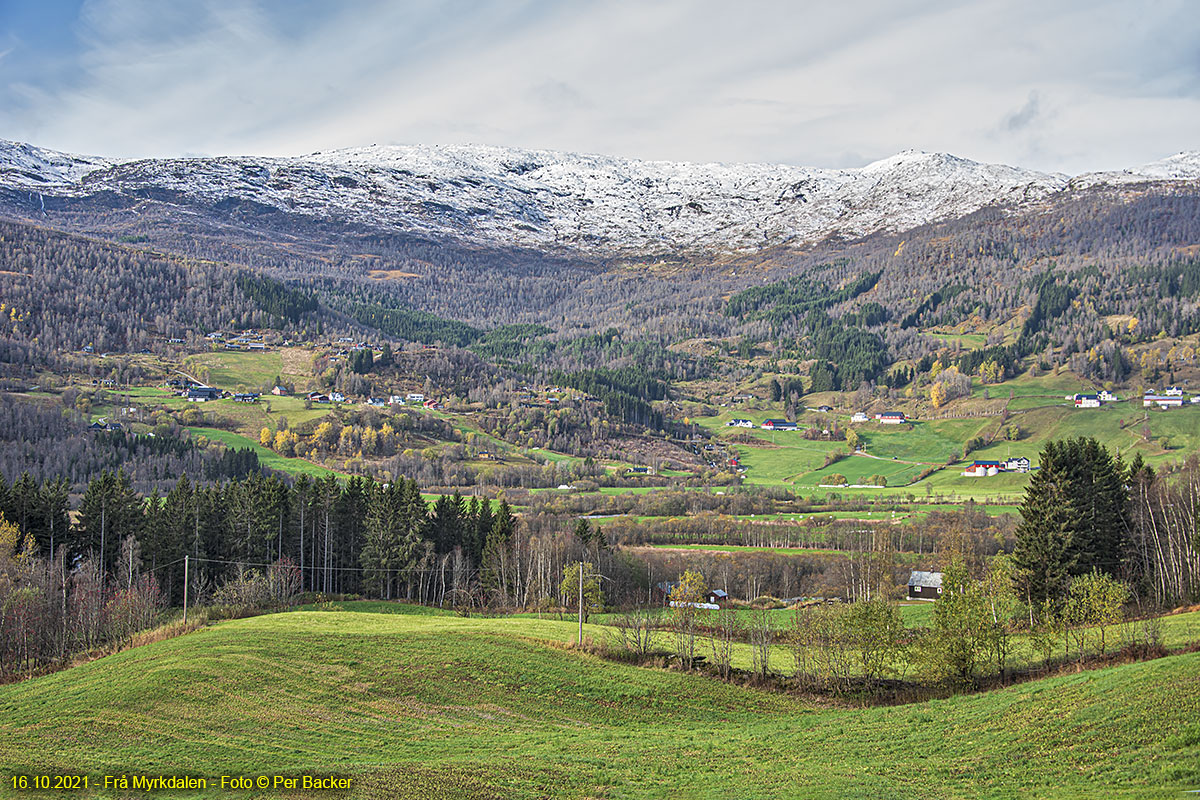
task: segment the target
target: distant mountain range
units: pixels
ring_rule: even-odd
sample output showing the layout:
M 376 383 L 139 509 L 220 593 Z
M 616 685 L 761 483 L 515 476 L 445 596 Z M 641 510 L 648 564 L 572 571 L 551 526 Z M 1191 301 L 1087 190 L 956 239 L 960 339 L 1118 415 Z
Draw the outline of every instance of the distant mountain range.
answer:
M 640 161 L 605 156 L 478 146 L 370 146 L 292 157 L 228 157 L 121 160 L 67 154 L 0 139 L 0 195 L 28 212 L 53 214 L 54 207 L 83 200 L 132 211 L 147 203 L 172 206 L 176 213 L 211 215 L 231 211 L 303 218 L 480 247 L 522 247 L 569 256 L 622 258 L 699 253 L 744 252 L 777 245 L 804 245 L 832 237 L 855 238 L 879 232 L 899 232 L 932 222 L 957 218 L 991 205 L 1024 208 L 1097 189 L 1169 188 L 1200 181 L 1200 152 L 1186 152 L 1134 169 L 1069 176 L 976 162 L 946 154 L 906 151 L 858 169 L 822 169 L 766 164 L 699 164 Z

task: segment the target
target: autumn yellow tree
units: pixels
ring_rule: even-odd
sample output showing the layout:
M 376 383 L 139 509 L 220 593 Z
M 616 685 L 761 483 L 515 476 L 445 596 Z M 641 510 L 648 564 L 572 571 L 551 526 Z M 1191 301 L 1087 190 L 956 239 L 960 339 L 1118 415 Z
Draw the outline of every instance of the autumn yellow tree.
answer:
M 681 575 L 680 579 L 671 590 L 669 596 L 674 613 L 674 623 L 678 653 L 685 667 L 691 668 L 694 662 L 696 632 L 701 612 L 700 604 L 704 603 L 707 595 L 707 588 L 703 577 L 699 572 L 688 570 Z
M 935 382 L 930 387 L 930 400 L 935 408 L 941 408 L 947 401 L 947 391 L 944 383 L 940 382 Z

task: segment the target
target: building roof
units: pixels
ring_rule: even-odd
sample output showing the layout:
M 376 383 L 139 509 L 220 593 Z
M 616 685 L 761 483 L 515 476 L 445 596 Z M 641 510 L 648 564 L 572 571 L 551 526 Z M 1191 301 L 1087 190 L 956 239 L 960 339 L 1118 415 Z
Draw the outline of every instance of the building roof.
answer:
M 937 572 L 917 571 L 915 570 L 911 572 L 908 584 L 910 586 L 914 586 L 934 588 L 940 588 L 942 585 L 942 572 Z
M 904 413 L 900 411 L 884 411 L 880 416 L 884 418 L 904 417 Z

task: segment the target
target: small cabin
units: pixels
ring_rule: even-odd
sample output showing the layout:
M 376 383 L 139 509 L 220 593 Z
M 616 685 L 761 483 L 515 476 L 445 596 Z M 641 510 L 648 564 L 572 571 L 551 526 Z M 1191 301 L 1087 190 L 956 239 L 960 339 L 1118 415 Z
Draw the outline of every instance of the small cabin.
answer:
M 937 600 L 942 594 L 942 580 L 943 576 L 941 572 L 917 571 L 912 571 L 908 583 L 908 599 Z

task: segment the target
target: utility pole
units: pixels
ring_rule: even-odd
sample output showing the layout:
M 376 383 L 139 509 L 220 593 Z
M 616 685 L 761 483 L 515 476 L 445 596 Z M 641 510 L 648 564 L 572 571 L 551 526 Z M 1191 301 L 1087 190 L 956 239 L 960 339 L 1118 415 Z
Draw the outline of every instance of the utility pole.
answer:
M 579 592 L 578 621 L 579 625 L 578 642 L 580 646 L 582 645 L 583 627 L 583 574 L 583 563 L 581 559 L 579 563 L 579 578 L 578 576 Z
M 183 605 L 183 618 L 184 624 L 186 627 L 187 619 L 188 597 L 188 578 L 189 556 L 185 554 L 184 596 Z

